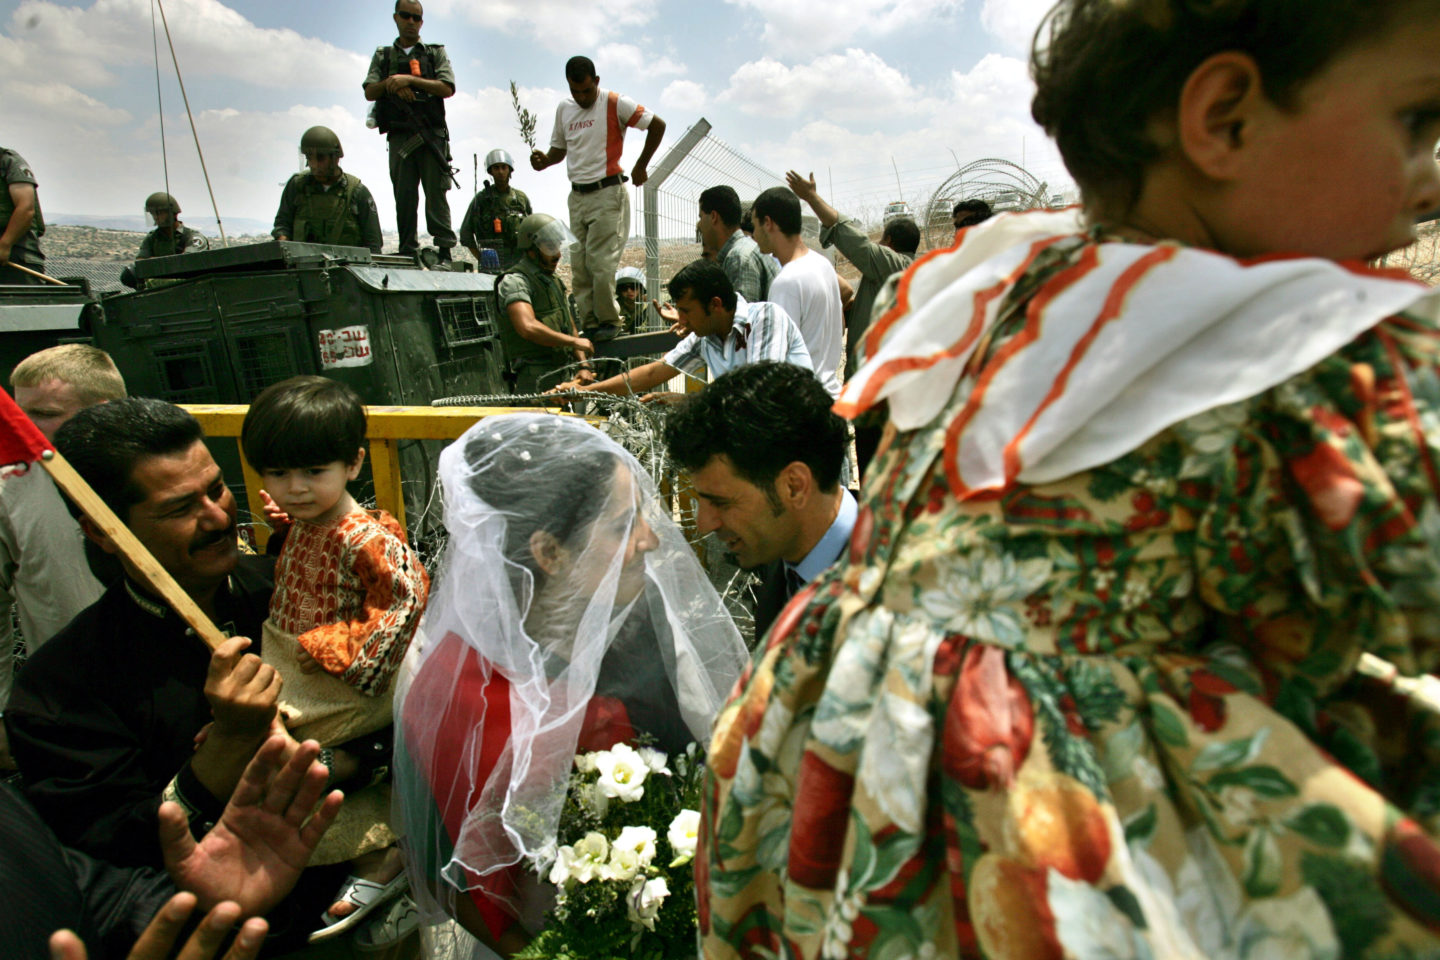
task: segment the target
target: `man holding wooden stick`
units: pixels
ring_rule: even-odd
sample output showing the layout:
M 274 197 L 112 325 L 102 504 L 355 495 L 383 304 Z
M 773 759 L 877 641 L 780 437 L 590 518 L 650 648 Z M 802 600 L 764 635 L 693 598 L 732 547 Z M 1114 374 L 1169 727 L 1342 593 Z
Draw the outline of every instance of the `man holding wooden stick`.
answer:
M 46 645 L 20 674 L 5 719 L 29 799 L 64 843 L 120 865 L 159 866 L 155 816 L 162 799 L 179 802 L 197 836 L 215 822 L 251 755 L 268 735 L 286 733 L 276 714 L 280 678 L 257 657 L 257 642 L 273 588 L 271 559 L 240 555 L 237 544 L 236 503 L 205 444 L 200 426 L 187 412 L 163 401 L 130 397 L 81 411 L 56 433 L 56 448 L 125 526 L 109 533 L 88 515 L 81 523 L 88 537 L 119 559 L 126 575 Z M 296 890 L 270 919 L 277 945 L 301 946 L 346 870 L 341 866 L 307 870 Z M 327 758 L 334 786 L 363 785 L 388 764 L 390 733 L 388 729 L 337 748 Z M 213 651 L 157 593 L 144 566 L 154 562 L 168 574 L 200 612 L 228 636 Z M 148 551 L 153 561 L 119 545 L 128 531 Z
M 8 148 L 0 147 L 0 284 L 33 284 L 42 282 L 35 277 L 35 272 L 44 273 L 44 257 L 38 241 L 45 229 L 38 199 L 36 179 L 28 164 L 19 154 Z

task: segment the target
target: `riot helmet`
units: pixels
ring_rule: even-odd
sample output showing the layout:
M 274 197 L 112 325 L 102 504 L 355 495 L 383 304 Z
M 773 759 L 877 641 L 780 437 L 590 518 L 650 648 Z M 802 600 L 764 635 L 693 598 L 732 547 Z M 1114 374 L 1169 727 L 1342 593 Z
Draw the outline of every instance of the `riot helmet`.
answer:
M 302 135 L 300 149 L 301 155 L 307 155 L 311 153 L 332 154 L 338 158 L 345 156 L 339 138 L 330 128 L 322 126 L 312 126 Z
M 535 248 L 547 256 L 557 256 L 569 245 L 575 243 L 576 239 L 564 222 L 544 213 L 534 213 L 522 220 L 517 231 L 517 245 L 521 251 Z
M 505 149 L 497 148 L 492 150 L 487 154 L 485 162 L 485 169 L 488 173 L 496 164 L 504 164 L 514 171 L 515 165 L 512 157 Z
M 646 286 L 646 278 L 644 273 L 639 267 L 625 267 L 616 272 L 616 289 L 617 293 L 629 286 L 634 286 L 644 290 Z

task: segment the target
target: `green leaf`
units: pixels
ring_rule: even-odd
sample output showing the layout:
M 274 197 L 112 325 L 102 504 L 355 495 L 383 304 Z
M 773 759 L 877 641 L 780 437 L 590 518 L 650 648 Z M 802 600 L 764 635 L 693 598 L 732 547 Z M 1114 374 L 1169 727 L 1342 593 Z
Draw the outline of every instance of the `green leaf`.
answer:
M 871 832 L 859 811 L 853 809 L 851 819 L 855 832 L 854 844 L 850 865 L 848 890 L 837 890 L 837 895 L 843 896 L 851 890 L 868 889 L 871 875 L 876 863 L 876 852 Z M 843 843 L 844 837 L 835 837 L 834 842 Z
M 1152 701 L 1150 707 L 1152 725 L 1156 736 L 1163 743 L 1174 748 L 1187 748 L 1190 744 L 1185 725 L 1176 712 L 1161 702 Z
M 1155 804 L 1149 804 L 1144 811 L 1128 819 L 1124 825 L 1124 833 L 1127 844 L 1138 844 L 1147 845 L 1153 837 L 1157 826 L 1158 816 Z
M 1367 866 L 1349 858 L 1303 851 L 1300 860 L 1300 875 L 1305 884 L 1314 888 L 1326 906 L 1341 946 L 1340 955 L 1344 957 L 1368 956 L 1365 951 L 1388 932 L 1391 923 L 1392 913 L 1391 901 Z
M 1246 892 L 1249 896 L 1258 898 L 1271 896 L 1278 890 L 1283 870 L 1283 860 L 1277 843 L 1271 831 L 1264 827 L 1257 827 L 1247 835 L 1244 852 L 1244 872 L 1243 881 Z
M 1209 778 L 1208 786 L 1216 790 L 1229 786 L 1245 787 L 1266 798 L 1284 798 L 1298 795 L 1298 788 L 1282 773 L 1275 767 L 1267 765 L 1255 765 L 1236 770 L 1229 770 L 1218 773 Z
M 720 898 L 733 898 L 763 869 L 758 865 L 732 871 L 723 871 L 712 868 L 710 876 L 710 885 L 714 896 Z
M 1258 754 L 1269 734 L 1268 728 L 1262 728 L 1252 736 L 1229 741 L 1223 741 L 1207 744 L 1196 757 L 1192 764 L 1192 770 L 1198 772 L 1239 767 L 1249 763 Z
M 1106 895 L 1118 910 L 1128 918 L 1137 930 L 1144 930 L 1148 929 L 1144 913 L 1137 898 L 1126 886 L 1115 886 L 1105 891 Z
M 1288 829 L 1317 845 L 1333 848 L 1343 847 L 1349 840 L 1351 827 L 1344 813 L 1336 806 L 1326 803 L 1318 803 L 1305 806 L 1285 819 L 1284 824 Z

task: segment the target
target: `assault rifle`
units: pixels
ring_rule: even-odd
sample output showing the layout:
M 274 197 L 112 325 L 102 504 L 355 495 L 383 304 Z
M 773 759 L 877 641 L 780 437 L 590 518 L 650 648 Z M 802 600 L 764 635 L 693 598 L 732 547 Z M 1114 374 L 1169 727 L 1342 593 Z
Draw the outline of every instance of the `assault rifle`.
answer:
M 386 94 L 391 106 L 397 106 L 408 122 L 407 126 L 420 136 L 423 143 L 438 159 L 457 190 L 462 189 L 457 175 L 459 169 L 452 166 L 446 149 L 441 145 L 432 128 L 418 113 L 414 105 L 394 94 Z

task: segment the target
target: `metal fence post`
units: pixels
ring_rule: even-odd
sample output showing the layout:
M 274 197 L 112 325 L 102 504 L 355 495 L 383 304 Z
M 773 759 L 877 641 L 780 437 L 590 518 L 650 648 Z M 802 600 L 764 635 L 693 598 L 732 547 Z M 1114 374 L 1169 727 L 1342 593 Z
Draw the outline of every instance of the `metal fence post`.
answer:
M 660 188 L 680 164 L 707 135 L 711 129 L 710 123 L 702 117 L 684 133 L 663 157 L 643 187 L 647 290 L 650 300 L 658 302 L 660 291 L 659 223 L 659 196 Z

